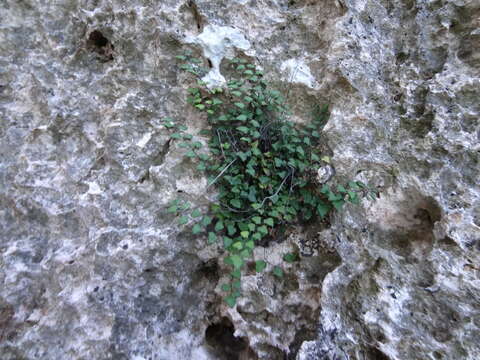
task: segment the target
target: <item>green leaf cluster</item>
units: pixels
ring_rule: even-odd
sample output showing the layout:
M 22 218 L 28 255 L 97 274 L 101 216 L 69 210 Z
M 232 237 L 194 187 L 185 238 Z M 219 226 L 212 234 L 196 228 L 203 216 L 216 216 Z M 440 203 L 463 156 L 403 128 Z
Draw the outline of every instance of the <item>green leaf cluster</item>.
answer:
M 187 101 L 198 110 L 206 114 L 209 126 L 203 133 L 208 135 L 208 145 L 209 155 L 199 152 L 203 145 L 170 118 L 164 120 L 164 126 L 172 131 L 171 138 L 186 149 L 185 157 L 198 160 L 197 170 L 207 173 L 209 186 L 214 184 L 218 193 L 218 202 L 211 205 L 208 216 L 203 216 L 198 209 L 191 210 L 180 202 L 172 203 L 168 212 L 183 214 L 179 220 L 180 224 L 192 223 L 192 234 L 205 234 L 209 244 L 219 243 L 227 252 L 224 262 L 232 267 L 231 282 L 221 286 L 226 293 L 225 300 L 229 306 L 234 306 L 241 293 L 241 275 L 247 261 L 252 257 L 255 246 L 270 239 L 276 228 L 301 221 L 308 221 L 316 217 L 324 218 L 334 209 L 339 210 L 347 202 L 358 203 L 360 195 L 368 188 L 359 182 L 351 182 L 345 187 L 340 185 L 334 190 L 327 185 L 320 189 L 314 180 L 318 169 L 321 164 L 330 162 L 330 158 L 319 151 L 320 133 L 329 115 L 328 105 L 315 109 L 311 123 L 302 127 L 288 120 L 289 111 L 284 99 L 278 91 L 271 89 L 263 78 L 263 72 L 245 59 L 235 58 L 230 61 L 229 70 L 232 75 L 223 89 L 209 89 L 200 81 L 188 90 Z M 185 53 L 177 58 L 182 62 L 180 68 L 199 77 L 202 73 L 199 60 Z M 267 262 L 258 259 L 255 263 L 255 270 L 262 273 L 267 267 Z M 284 261 L 291 263 L 297 261 L 297 254 L 285 254 Z M 276 277 L 283 278 L 283 270 L 276 265 L 271 271 Z

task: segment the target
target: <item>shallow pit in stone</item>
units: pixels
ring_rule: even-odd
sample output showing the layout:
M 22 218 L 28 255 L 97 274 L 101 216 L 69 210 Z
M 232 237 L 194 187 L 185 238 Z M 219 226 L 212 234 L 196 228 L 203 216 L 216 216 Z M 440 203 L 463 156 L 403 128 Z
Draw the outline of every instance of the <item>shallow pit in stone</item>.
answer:
M 114 47 L 111 43 L 109 39 L 104 36 L 102 32 L 98 30 L 93 30 L 89 35 L 87 42 L 87 48 L 99 55 L 99 61 L 106 62 L 114 60 L 113 53 Z
M 242 360 L 249 359 L 253 360 L 257 359 L 255 353 L 251 350 L 247 339 L 239 337 L 235 337 L 234 334 L 235 330 L 233 325 L 228 318 L 224 317 L 219 322 L 209 325 L 205 332 L 205 337 L 207 344 L 211 346 L 216 352 L 219 359 L 226 360 Z

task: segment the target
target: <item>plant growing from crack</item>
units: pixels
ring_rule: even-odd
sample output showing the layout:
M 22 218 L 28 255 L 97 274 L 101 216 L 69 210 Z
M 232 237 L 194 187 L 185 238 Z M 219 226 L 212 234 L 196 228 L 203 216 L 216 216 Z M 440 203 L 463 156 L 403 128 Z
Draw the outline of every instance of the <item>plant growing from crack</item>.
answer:
M 316 217 L 325 218 L 333 209 L 340 210 L 346 202 L 358 204 L 360 195 L 368 188 L 361 182 L 349 182 L 347 186 L 338 186 L 335 190 L 326 184 L 321 189 L 315 181 L 316 173 L 321 164 L 330 160 L 319 152 L 320 132 L 329 116 L 328 106 L 318 108 L 311 123 L 307 125 L 297 125 L 288 120 L 288 111 L 284 99 L 278 91 L 271 89 L 263 78 L 263 73 L 245 59 L 235 58 L 228 63 L 232 74 L 225 88 L 208 89 L 200 79 L 206 72 L 201 60 L 187 54 L 176 57 L 183 63 L 179 67 L 197 77 L 197 86 L 189 88 L 187 101 L 198 110 L 207 114 L 209 128 L 201 131 L 209 137 L 208 154 L 201 151 L 202 143 L 186 132 L 187 128 L 178 124 L 171 118 L 164 119 L 163 125 L 172 131 L 170 137 L 186 149 L 185 156 L 198 162 L 196 169 L 207 174 L 209 187 L 214 185 L 218 194 L 217 200 L 211 204 L 207 215 L 196 209 L 192 210 L 187 202 L 179 200 L 173 201 L 167 211 L 179 215 L 178 222 L 182 226 L 193 220 L 192 234 L 205 234 L 209 244 L 219 243 L 226 251 L 225 263 L 231 266 L 230 281 L 221 287 L 226 294 L 224 300 L 232 308 L 241 294 L 241 283 L 242 271 L 248 259 L 252 258 L 255 247 L 266 243 L 287 225 L 310 220 Z M 255 263 L 255 270 L 262 273 L 267 267 L 267 263 L 259 258 Z M 284 254 L 285 262 L 293 262 L 299 260 L 295 253 Z M 276 277 L 284 277 L 282 267 L 274 266 L 271 270 Z

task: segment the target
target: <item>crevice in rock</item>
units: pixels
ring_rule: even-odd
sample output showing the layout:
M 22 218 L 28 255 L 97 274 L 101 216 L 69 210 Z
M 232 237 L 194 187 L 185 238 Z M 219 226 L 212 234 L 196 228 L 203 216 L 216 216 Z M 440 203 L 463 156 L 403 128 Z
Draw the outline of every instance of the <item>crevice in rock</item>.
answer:
M 295 336 L 294 341 L 290 344 L 289 349 L 289 353 L 286 358 L 288 360 L 295 360 L 297 356 L 297 354 L 301 346 L 304 341 L 308 341 L 315 340 L 316 338 L 316 331 L 303 327 L 295 334 Z
M 148 181 L 150 176 L 149 173 L 149 171 L 148 168 L 139 180 L 139 183 L 142 184 L 146 181 Z
M 447 236 L 445 236 L 445 237 L 437 241 L 440 246 L 447 247 L 455 247 L 459 245 L 451 238 Z
M 201 16 L 196 3 L 195 0 L 189 0 L 188 2 L 188 6 L 191 11 L 193 15 L 196 26 L 199 33 L 201 33 L 203 31 L 204 23 L 203 17 Z
M 219 322 L 209 325 L 205 332 L 205 337 L 207 344 L 211 346 L 216 352 L 219 359 L 226 360 L 254 360 L 258 358 L 250 347 L 247 339 L 234 336 L 235 329 L 232 323 L 228 318 L 224 317 Z
M 165 160 L 165 158 L 170 149 L 171 141 L 171 139 L 168 139 L 160 151 L 154 158 L 152 162 L 153 166 L 158 166 L 162 164 Z

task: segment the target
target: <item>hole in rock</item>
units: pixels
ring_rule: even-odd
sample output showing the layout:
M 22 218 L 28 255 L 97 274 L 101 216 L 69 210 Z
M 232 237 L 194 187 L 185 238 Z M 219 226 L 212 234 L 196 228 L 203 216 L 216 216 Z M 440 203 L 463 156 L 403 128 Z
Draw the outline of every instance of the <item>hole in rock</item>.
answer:
M 420 194 L 412 192 L 410 197 L 398 204 L 398 209 L 394 214 L 399 221 L 396 229 L 388 234 L 389 242 L 384 244 L 403 257 L 409 257 L 412 255 L 420 256 L 424 255 L 430 251 L 434 240 L 434 236 L 433 232 L 435 223 L 441 220 L 441 210 L 436 200 L 430 197 L 424 197 Z
M 435 209 L 431 208 L 430 211 L 425 208 L 419 208 L 416 213 L 415 212 L 414 218 L 428 225 L 433 227 L 433 226 L 435 222 L 440 220 L 439 211 L 439 209 Z
M 367 358 L 370 360 L 390 360 L 390 358 L 380 350 L 378 348 L 372 347 L 368 349 L 368 354 Z
M 400 53 L 396 54 L 396 61 L 397 65 L 400 64 L 404 63 L 409 57 L 409 54 L 402 52 L 398 52 Z
M 206 278 L 213 283 L 217 283 L 220 277 L 219 275 L 219 271 L 218 264 L 216 259 L 211 259 L 202 263 L 200 266 L 197 271 L 201 276 Z
M 100 55 L 100 60 L 104 62 L 113 60 L 113 53 L 114 47 L 106 37 L 98 30 L 94 30 L 89 35 L 87 43 L 87 47 L 92 51 Z
M 258 359 L 250 348 L 247 339 L 233 336 L 235 330 L 233 325 L 229 319 L 224 317 L 220 322 L 212 324 L 206 328 L 205 338 L 208 345 L 215 349 L 220 359 L 225 360 Z
M 89 42 L 93 45 L 97 47 L 102 47 L 106 46 L 109 42 L 107 38 L 105 38 L 101 32 L 97 30 L 96 30 L 92 32 L 89 37 Z

